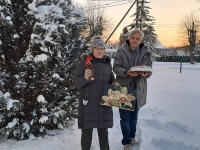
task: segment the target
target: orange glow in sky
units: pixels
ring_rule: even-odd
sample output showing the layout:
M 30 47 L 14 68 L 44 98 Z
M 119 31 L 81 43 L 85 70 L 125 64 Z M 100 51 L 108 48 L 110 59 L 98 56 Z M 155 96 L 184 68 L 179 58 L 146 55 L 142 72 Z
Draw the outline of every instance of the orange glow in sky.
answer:
M 162 44 L 162 45 L 166 47 L 169 46 L 178 46 L 182 44 L 177 40 L 178 24 L 182 15 L 185 15 L 195 10 L 197 11 L 200 7 L 200 1 L 198 4 L 197 0 L 145 0 L 151 3 L 147 4 L 151 9 L 149 9 L 150 13 L 149 15 L 155 18 L 155 23 L 154 28 L 159 40 Z M 112 21 L 111 21 L 113 25 L 111 33 L 128 10 L 132 4 L 134 0 L 124 0 L 125 2 L 129 2 L 129 3 L 122 5 L 121 5 L 105 8 L 107 13 L 106 13 L 111 19 L 112 17 Z M 124 19 L 118 28 L 115 32 L 110 39 L 111 40 L 118 40 L 123 28 L 129 24 L 131 24 L 134 18 L 130 16 L 135 12 L 135 4 L 133 7 Z M 119 1 L 123 1 L 121 0 L 98 0 L 100 1 L 94 0 L 103 4 L 110 3 L 119 4 Z M 76 1 L 80 3 L 80 0 Z

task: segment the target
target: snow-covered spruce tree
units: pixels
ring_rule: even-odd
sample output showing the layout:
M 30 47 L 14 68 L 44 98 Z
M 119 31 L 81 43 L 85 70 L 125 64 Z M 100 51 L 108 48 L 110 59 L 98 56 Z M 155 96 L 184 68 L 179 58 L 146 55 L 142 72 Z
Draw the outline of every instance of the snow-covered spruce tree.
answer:
M 120 35 L 119 42 L 119 46 L 121 46 L 125 43 L 128 38 L 128 32 L 127 28 L 123 28 L 123 31 Z
M 149 2 L 145 0 L 137 0 L 136 12 L 130 17 L 132 17 L 134 18 L 133 23 L 132 23 L 125 27 L 126 28 L 130 28 L 127 30 L 133 30 L 131 29 L 137 28 L 143 31 L 145 35 L 143 41 L 144 44 L 148 45 L 151 51 L 154 51 L 154 45 L 156 41 L 156 34 L 153 32 L 155 31 L 153 25 L 155 20 L 154 17 L 150 16 L 149 13 L 150 15 L 149 9 L 151 9 L 151 8 L 147 6 L 150 2 Z
M 16 88 L 15 83 L 16 83 L 15 79 L 19 72 L 16 67 L 18 62 L 23 55 L 23 52 L 25 52 L 25 46 L 29 42 L 26 42 L 29 36 L 27 33 L 31 26 L 29 22 L 25 23 L 26 13 L 25 9 L 26 5 L 24 2 L 16 0 L 13 5 L 10 0 L 0 0 L 0 94 L 1 92 L 0 101 L 0 132 L 5 134 L 9 134 L 9 130 L 6 125 L 10 126 L 15 125 L 15 123 L 18 119 L 14 117 L 19 114 L 22 104 L 17 100 L 13 100 L 10 96 L 12 93 L 12 97 L 16 97 L 19 93 L 14 89 Z M 13 124 L 9 123 L 13 120 Z
M 25 25 L 29 24 L 30 32 L 25 34 L 22 32 L 17 32 L 17 36 L 21 34 L 26 37 L 24 46 L 26 51 L 19 48 L 20 43 L 11 43 L 12 39 L 9 44 L 18 49 L 21 54 L 21 59 L 14 60 L 10 59 L 14 67 L 15 73 L 11 74 L 9 68 L 5 64 L 7 63 L 1 63 L 0 75 L 4 78 L 0 90 L 4 93 L 0 98 L 0 122 L 1 127 L 0 132 L 16 139 L 24 139 L 35 135 L 56 134 L 52 129 L 65 128 L 69 123 L 73 122 L 77 112 L 77 102 L 78 91 L 72 86 L 73 72 L 75 66 L 80 57 L 81 53 L 85 51 L 86 47 L 86 41 L 82 38 L 80 34 L 85 28 L 82 13 L 83 12 L 72 5 L 71 0 L 34 0 L 32 1 L 24 1 L 22 7 L 25 7 L 25 11 L 22 18 L 27 18 L 17 27 L 22 28 L 26 27 Z M 4 45 L 4 41 L 2 40 L 1 49 L 3 58 L 6 56 L 6 50 L 2 45 Z M 16 17 L 9 12 L 9 16 L 14 19 L 10 21 L 15 24 L 13 21 Z M 11 2 L 10 4 L 12 7 L 17 4 Z M 14 47 L 11 54 L 15 55 Z M 14 10 L 10 9 L 10 11 L 15 13 Z M 9 83 L 9 87 L 5 86 Z

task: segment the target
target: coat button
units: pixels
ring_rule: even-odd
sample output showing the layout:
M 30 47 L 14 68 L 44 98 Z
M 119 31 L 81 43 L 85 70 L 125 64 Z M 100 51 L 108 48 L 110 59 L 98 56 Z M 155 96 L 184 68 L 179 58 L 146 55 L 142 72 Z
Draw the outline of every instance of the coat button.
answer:
M 102 109 L 101 111 L 103 111 Z
M 101 77 L 100 77 L 101 79 L 103 78 Z

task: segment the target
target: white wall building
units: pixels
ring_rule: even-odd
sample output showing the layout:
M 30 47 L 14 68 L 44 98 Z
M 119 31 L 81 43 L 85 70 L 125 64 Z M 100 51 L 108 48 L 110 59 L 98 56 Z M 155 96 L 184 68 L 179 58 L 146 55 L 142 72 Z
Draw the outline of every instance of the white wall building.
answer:
M 110 49 L 106 48 L 105 50 L 105 54 L 111 57 L 111 58 L 115 56 L 115 54 L 117 51 L 117 49 Z
M 190 46 L 188 45 L 186 46 L 177 47 L 176 49 L 175 49 L 177 53 L 178 56 L 190 56 Z M 195 55 L 200 55 L 200 43 L 199 43 L 195 45 Z
M 155 50 L 156 48 L 155 53 L 157 55 L 164 56 L 168 56 L 173 54 L 173 49 L 165 48 L 157 38 L 156 41 L 154 45 Z

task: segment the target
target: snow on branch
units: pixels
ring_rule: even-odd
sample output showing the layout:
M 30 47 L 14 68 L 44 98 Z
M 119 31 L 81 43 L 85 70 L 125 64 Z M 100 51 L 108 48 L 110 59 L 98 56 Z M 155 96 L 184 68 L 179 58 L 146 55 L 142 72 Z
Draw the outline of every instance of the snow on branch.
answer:
M 19 101 L 18 100 L 14 100 L 10 98 L 10 93 L 8 92 L 7 91 L 4 95 L 4 99 L 6 100 L 7 108 L 7 110 L 9 110 L 13 107 L 13 103 L 17 103 L 15 102 L 19 103 Z
M 75 14 L 76 14 L 80 16 L 80 17 L 84 17 L 85 16 L 85 12 L 81 9 L 77 8 L 73 8 L 75 9 L 70 13 Z
M 45 101 L 45 99 L 43 95 L 39 95 L 37 98 L 37 101 L 40 103 L 46 103 L 48 101 Z
M 39 119 L 39 123 L 44 123 L 48 120 L 48 116 L 44 116 L 44 115 Z

